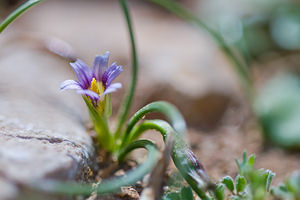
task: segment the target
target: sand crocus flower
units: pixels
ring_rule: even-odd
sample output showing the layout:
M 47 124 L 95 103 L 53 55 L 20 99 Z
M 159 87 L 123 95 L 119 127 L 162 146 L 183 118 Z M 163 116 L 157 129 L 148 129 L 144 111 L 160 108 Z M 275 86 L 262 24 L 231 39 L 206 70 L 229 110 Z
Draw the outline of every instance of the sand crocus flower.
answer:
M 122 67 L 118 65 L 114 62 L 108 67 L 109 52 L 107 52 L 103 55 L 99 55 L 95 58 L 93 68 L 90 70 L 89 66 L 79 59 L 76 60 L 76 62 L 70 64 L 73 69 L 76 76 L 78 80 L 67 80 L 61 83 L 60 87 L 61 91 L 73 89 L 77 91 L 77 93 L 82 95 L 88 97 L 91 102 L 96 109 L 102 114 L 107 100 L 106 96 L 111 93 L 122 87 L 121 83 L 111 83 L 122 71 Z

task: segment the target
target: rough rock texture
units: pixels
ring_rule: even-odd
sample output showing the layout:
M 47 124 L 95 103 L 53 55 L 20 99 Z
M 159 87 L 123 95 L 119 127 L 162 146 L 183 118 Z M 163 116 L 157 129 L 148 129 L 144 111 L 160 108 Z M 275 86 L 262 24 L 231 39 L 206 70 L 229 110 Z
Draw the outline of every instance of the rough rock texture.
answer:
M 93 154 L 93 148 L 91 139 L 85 129 L 83 122 L 87 114 L 81 114 L 84 109 L 80 101 L 80 97 L 72 94 L 59 92 L 59 85 L 61 81 L 68 78 L 72 78 L 67 62 L 63 61 L 52 55 L 46 52 L 41 51 L 34 46 L 20 41 L 8 43 L 9 39 L 5 34 L 0 40 L 1 45 L 0 56 L 0 150 L 0 199 L 14 199 L 21 194 L 24 189 L 20 190 L 19 185 L 27 185 L 35 181 L 47 178 L 52 178 L 66 180 L 79 180 L 83 181 L 88 179 L 89 166 L 92 162 Z
M 130 3 L 135 30 L 139 56 L 140 69 L 137 96 L 134 106 L 134 111 L 153 100 L 167 100 L 175 104 L 183 113 L 189 125 L 205 128 L 212 128 L 219 122 L 230 103 L 235 97 L 238 83 L 231 69 L 230 64 L 225 57 L 207 34 L 196 27 L 178 19 L 172 15 L 150 6 L 152 4 L 136 3 Z M 95 55 L 110 50 L 112 54 L 111 61 L 116 61 L 124 66 L 125 73 L 121 77 L 126 88 L 128 81 L 128 76 L 124 75 L 130 73 L 129 52 L 130 48 L 128 38 L 127 29 L 123 15 L 116 1 L 92 1 L 88 2 L 73 1 L 71 5 L 70 1 L 47 1 L 33 9 L 15 24 L 21 31 L 28 30 L 27 35 L 33 36 L 32 32 L 42 35 L 54 36 L 68 42 L 79 57 L 91 64 Z M 120 97 L 114 104 L 118 104 Z

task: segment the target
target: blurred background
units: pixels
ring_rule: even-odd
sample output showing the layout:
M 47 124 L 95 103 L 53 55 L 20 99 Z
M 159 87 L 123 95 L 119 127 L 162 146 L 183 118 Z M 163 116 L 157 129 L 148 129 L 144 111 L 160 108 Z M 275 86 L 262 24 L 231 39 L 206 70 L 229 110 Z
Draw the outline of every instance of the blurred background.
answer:
M 237 171 L 233 159 L 241 156 L 244 149 L 251 153 L 257 153 L 258 167 L 269 168 L 277 174 L 276 183 L 300 167 L 299 153 L 284 150 L 275 146 L 300 149 L 300 124 L 299 107 L 300 83 L 298 77 L 300 66 L 300 2 L 296 0 L 184 0 L 178 1 L 220 34 L 227 44 L 234 47 L 236 53 L 248 64 L 250 73 L 254 80 L 254 86 L 256 93 L 254 105 L 245 98 L 246 94 L 229 59 L 206 31 L 184 21 L 161 8 L 146 1 L 129 1 L 137 42 L 140 68 L 137 91 L 132 112 L 148 103 L 157 100 L 166 100 L 176 105 L 183 114 L 188 124 L 190 141 L 194 151 L 213 177 L 218 178 L 227 174 L 233 174 Z M 16 54 L 26 53 L 29 59 L 21 61 L 46 67 L 47 74 L 19 67 L 17 72 L 24 75 L 36 73 L 36 79 L 42 79 L 33 85 L 25 83 L 31 79 L 20 78 L 22 91 L 27 86 L 31 92 L 39 84 L 43 85 L 50 77 L 63 80 L 72 74 L 67 60 L 57 55 L 62 55 L 70 60 L 79 57 L 91 65 L 95 56 L 109 50 L 111 54 L 110 62 L 116 61 L 124 67 L 124 73 L 118 78 L 123 84 L 123 90 L 113 94 L 113 104 L 115 113 L 130 80 L 130 48 L 126 25 L 117 1 L 81 0 L 52 0 L 43 2 L 25 14 L 3 33 L 0 39 L 1 48 L 0 58 L 7 68 L 2 67 L 1 72 L 6 75 L 8 65 L 12 68 L 19 64 Z M 24 1 L 12 0 L 0 0 L 0 15 L 2 19 Z M 46 63 L 36 63 L 41 53 L 53 58 Z M 51 84 L 51 91 L 58 91 L 60 82 Z M 14 70 L 10 69 L 8 81 L 14 77 Z M 149 133 L 148 137 L 160 141 L 159 137 Z M 19 85 L 13 84 L 12 88 L 20 89 Z M 254 116 L 258 116 L 262 125 L 259 124 Z M 49 86 L 44 86 L 44 94 Z M 286 104 L 295 106 L 286 108 Z M 283 108 L 273 113 L 278 107 Z M 6 112 L 14 116 L 16 113 Z M 263 130 L 269 134 L 261 134 Z M 297 143 L 290 143 L 291 139 Z

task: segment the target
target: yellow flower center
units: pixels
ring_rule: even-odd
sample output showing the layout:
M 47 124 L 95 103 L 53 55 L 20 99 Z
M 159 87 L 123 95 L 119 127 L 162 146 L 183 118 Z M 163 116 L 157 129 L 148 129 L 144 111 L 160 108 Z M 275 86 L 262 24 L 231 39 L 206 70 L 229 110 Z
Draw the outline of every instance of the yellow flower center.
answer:
M 96 93 L 100 96 L 104 91 L 104 86 L 103 88 L 102 82 L 97 82 L 95 78 L 93 78 L 91 82 L 90 90 Z
M 100 96 L 101 96 L 101 95 L 104 91 L 105 89 L 102 83 L 103 82 L 97 82 L 95 78 L 93 78 L 91 82 L 91 85 L 89 89 L 90 90 L 96 93 Z M 99 114 L 103 114 L 106 107 L 107 101 L 107 97 L 105 95 L 105 97 L 101 99 L 94 105 L 97 110 L 98 110 Z

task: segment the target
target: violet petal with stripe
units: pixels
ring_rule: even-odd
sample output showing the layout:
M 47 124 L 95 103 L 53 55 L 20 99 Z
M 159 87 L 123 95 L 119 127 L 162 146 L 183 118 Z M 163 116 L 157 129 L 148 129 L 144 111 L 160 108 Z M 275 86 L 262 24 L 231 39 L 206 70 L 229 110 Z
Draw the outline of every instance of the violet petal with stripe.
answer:
M 108 65 L 109 54 L 111 54 L 107 51 L 103 56 L 101 55 L 99 55 L 95 58 L 92 70 L 93 76 L 96 80 L 100 82 L 101 80 L 102 82 L 102 77 Z
M 106 90 L 100 95 L 103 96 L 110 93 L 117 91 L 117 89 L 118 89 L 122 88 L 122 84 L 120 83 L 115 83 L 111 84 L 107 89 L 106 87 Z
M 111 83 L 122 71 L 122 67 L 117 65 L 115 64 L 117 63 L 114 63 L 110 65 L 108 69 L 104 72 L 102 80 L 103 85 L 107 88 Z
M 82 90 L 77 90 L 78 95 L 79 94 L 88 96 L 91 100 L 98 101 L 100 98 L 98 94 L 90 90 L 84 90 L 80 89 Z
M 88 89 L 90 85 L 92 78 L 92 76 L 90 68 L 84 62 L 79 59 L 77 59 L 76 62 L 72 63 L 70 63 L 79 82 L 79 83 L 83 89 Z
M 61 91 L 72 89 L 78 89 L 76 90 L 81 89 L 82 89 L 80 85 L 77 81 L 73 80 L 65 80 L 65 81 L 61 83 L 60 88 Z

